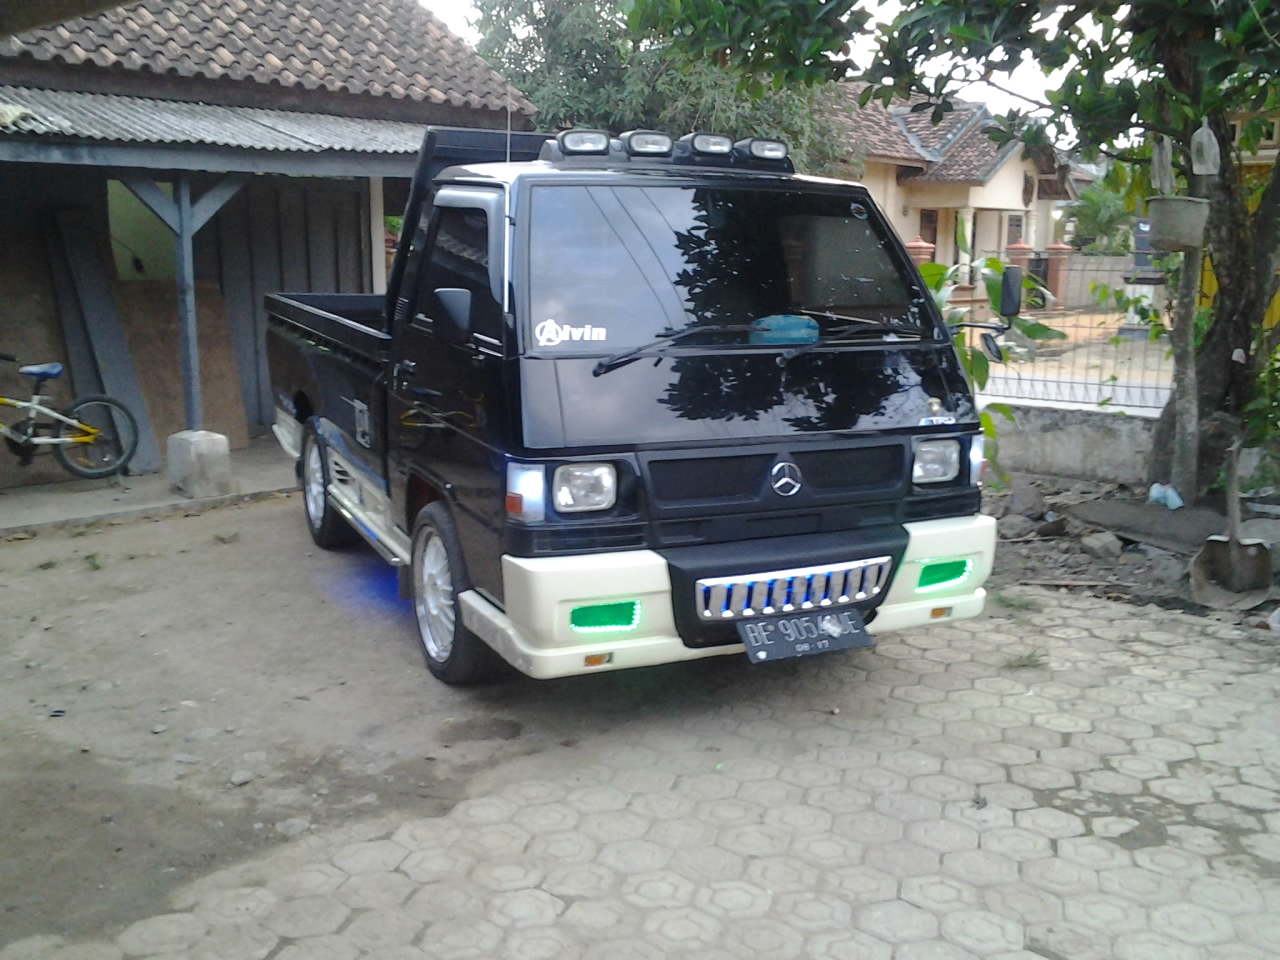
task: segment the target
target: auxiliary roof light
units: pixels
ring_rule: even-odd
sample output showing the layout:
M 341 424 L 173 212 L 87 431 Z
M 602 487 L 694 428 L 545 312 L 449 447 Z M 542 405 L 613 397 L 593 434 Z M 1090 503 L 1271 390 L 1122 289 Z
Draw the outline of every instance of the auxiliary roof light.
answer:
M 634 156 L 669 156 L 673 148 L 673 140 L 669 135 L 654 131 L 636 130 L 623 133 L 619 138 L 628 154 Z
M 733 140 L 729 137 L 724 135 L 711 133 L 695 133 L 681 139 L 690 141 L 693 152 L 701 154 L 725 156 L 731 154 L 733 147 Z
M 563 155 L 608 155 L 610 146 L 610 138 L 607 132 L 595 130 L 575 129 L 558 133 L 557 142 Z
M 753 138 L 737 142 L 734 147 L 744 150 L 754 159 L 776 161 L 786 160 L 788 153 L 788 146 L 783 142 L 769 139 Z

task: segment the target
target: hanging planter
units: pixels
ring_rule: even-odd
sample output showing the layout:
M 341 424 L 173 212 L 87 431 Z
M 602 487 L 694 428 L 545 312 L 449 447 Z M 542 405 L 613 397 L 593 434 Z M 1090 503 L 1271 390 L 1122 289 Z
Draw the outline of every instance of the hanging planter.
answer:
M 1147 199 L 1150 225 L 1150 243 L 1154 249 L 1162 251 L 1187 251 L 1202 246 L 1204 233 L 1209 211 L 1209 201 L 1203 198 L 1175 196 L 1154 196 Z

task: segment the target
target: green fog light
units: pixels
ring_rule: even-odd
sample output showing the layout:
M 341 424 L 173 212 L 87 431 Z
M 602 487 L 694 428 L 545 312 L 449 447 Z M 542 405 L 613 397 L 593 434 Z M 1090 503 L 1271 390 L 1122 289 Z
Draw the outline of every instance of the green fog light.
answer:
M 924 566 L 921 572 L 917 587 L 917 592 L 925 592 L 955 585 L 967 578 L 972 568 L 972 560 L 965 559 L 930 563 Z
M 639 622 L 640 606 L 639 600 L 616 602 L 573 607 L 570 614 L 570 627 L 577 632 L 596 632 L 630 630 L 636 628 Z

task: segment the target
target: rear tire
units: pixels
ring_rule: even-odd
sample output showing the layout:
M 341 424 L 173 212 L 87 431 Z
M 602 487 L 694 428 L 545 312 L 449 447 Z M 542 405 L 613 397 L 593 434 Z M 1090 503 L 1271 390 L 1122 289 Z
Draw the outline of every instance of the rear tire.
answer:
M 304 508 L 309 531 L 315 544 L 324 549 L 333 549 L 351 545 L 358 539 L 358 535 L 330 501 L 327 494 L 330 478 L 325 442 L 316 429 L 314 421 L 309 421 L 305 429 L 300 461 Z
M 452 685 L 472 684 L 493 678 L 501 671 L 504 661 L 483 641 L 463 625 L 456 596 L 470 588 L 454 523 L 446 505 L 438 502 L 421 509 L 415 521 L 412 542 L 411 579 L 415 616 L 423 652 L 429 670 L 437 679 Z
M 136 451 L 139 437 L 136 420 L 128 408 L 113 398 L 101 395 L 90 395 L 76 400 L 61 412 L 65 416 L 101 431 L 92 442 L 57 444 L 53 446 L 54 456 L 67 471 L 78 477 L 89 479 L 105 478 L 124 471 Z M 85 431 L 74 425 L 56 421 L 54 437 L 66 439 L 85 435 Z

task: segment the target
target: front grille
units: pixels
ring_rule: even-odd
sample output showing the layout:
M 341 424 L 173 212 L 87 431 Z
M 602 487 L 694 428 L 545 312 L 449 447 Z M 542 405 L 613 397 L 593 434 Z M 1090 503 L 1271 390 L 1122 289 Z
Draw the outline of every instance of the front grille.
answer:
M 695 606 L 702 621 L 721 621 L 806 611 L 856 603 L 874 598 L 887 586 L 892 565 L 892 557 L 884 556 L 847 563 L 697 580 L 695 588 Z
M 901 481 L 905 467 L 904 447 L 900 444 L 872 447 L 865 446 L 826 450 L 795 452 L 794 459 L 801 469 L 805 482 L 822 491 L 855 490 L 862 488 L 895 485 Z
M 649 466 L 653 496 L 659 502 L 729 499 L 758 496 L 774 456 L 769 455 L 745 455 L 708 458 L 688 458 L 652 461 Z

